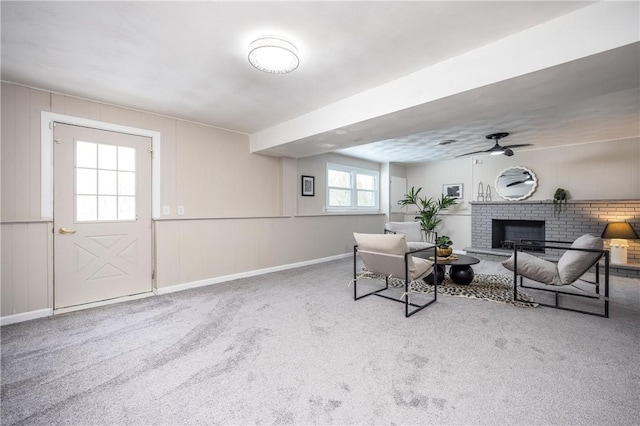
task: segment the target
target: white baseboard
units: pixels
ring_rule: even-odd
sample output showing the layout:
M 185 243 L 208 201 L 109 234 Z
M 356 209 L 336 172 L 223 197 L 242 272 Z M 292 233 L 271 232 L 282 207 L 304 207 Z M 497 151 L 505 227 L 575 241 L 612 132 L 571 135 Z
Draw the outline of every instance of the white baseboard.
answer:
M 196 281 L 164 287 L 157 289 L 157 294 L 164 294 L 221 283 L 238 279 L 251 277 L 268 273 L 275 272 L 307 266 L 326 262 L 346 258 L 352 256 L 352 252 L 338 255 L 306 261 L 267 268 L 223 276 Z
M 53 309 L 49 308 L 17 314 L 0 317 L 0 326 L 2 326 L 35 319 L 46 317 L 53 315 Z
M 239 273 L 175 285 L 156 289 L 152 292 L 129 296 L 97 302 L 72 307 L 53 310 L 51 308 L 0 317 L 0 326 L 21 322 L 44 317 L 70 312 L 132 300 L 158 295 L 171 293 L 229 281 L 244 278 L 301 267 L 322 263 L 345 258 L 352 256 L 352 252 L 338 255 L 306 261 Z
M 155 291 L 151 292 L 141 293 L 140 294 L 124 296 L 90 303 L 63 308 L 56 309 L 52 312 L 55 314 L 60 314 L 82 310 L 102 306 L 123 302 L 135 300 L 150 297 L 155 295 Z

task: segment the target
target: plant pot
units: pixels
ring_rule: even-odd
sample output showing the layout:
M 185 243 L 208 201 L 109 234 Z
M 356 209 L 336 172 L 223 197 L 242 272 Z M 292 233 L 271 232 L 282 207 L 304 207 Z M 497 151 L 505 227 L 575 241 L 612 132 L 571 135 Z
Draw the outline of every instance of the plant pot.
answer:
M 444 248 L 436 247 L 436 252 L 437 256 L 442 257 L 446 257 L 450 256 L 453 252 L 453 249 L 450 247 Z

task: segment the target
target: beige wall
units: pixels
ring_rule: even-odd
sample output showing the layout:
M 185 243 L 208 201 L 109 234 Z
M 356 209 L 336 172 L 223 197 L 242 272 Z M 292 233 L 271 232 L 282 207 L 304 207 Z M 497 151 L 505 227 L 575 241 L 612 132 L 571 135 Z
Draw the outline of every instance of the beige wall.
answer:
M 23 222 L 21 223 L 2 223 L 0 228 L 1 236 L 2 263 L 1 272 L 1 311 L 2 316 L 43 310 L 51 307 L 52 297 L 50 290 L 51 264 L 51 222 Z
M 407 187 L 422 187 L 421 196 L 439 198 L 442 193 L 442 184 L 463 184 L 463 199 L 458 200 L 458 204 L 441 213 L 443 221 L 437 226 L 436 231 L 441 235 L 448 235 L 454 243 L 454 250 L 461 250 L 469 245 L 471 240 L 470 201 L 472 195 L 470 185 L 472 178 L 472 170 L 468 161 L 462 160 L 454 160 L 433 163 L 423 166 L 407 167 Z M 404 220 L 414 220 L 414 214 L 407 214 Z
M 352 232 L 382 232 L 383 215 L 323 215 L 325 164 L 327 160 L 378 169 L 378 163 L 355 161 L 339 155 L 319 156 L 301 161 L 250 154 L 248 135 L 174 119 L 10 84 L 2 83 L 1 188 L 2 250 L 1 317 L 51 308 L 52 270 L 52 243 L 51 222 L 41 222 L 41 111 L 161 132 L 161 205 L 170 207 L 171 214 L 160 218 L 154 224 L 156 284 L 159 288 L 350 253 L 352 249 Z M 300 197 L 299 179 L 302 174 L 316 175 L 316 197 Z M 177 216 L 177 206 L 185 206 L 185 216 Z
M 635 138 L 619 141 L 611 141 L 528 151 L 519 150 L 511 157 L 486 155 L 417 166 L 407 167 L 407 178 L 408 186 L 423 187 L 422 194 L 439 196 L 445 183 L 463 183 L 464 200 L 458 205 L 443 214 L 443 221 L 438 228 L 438 233 L 450 235 L 454 243 L 454 249 L 460 250 L 471 245 L 471 211 L 469 202 L 476 200 L 479 183 L 486 189 L 487 184 L 491 186 L 493 202 L 504 200 L 495 192 L 495 179 L 505 168 L 513 166 L 523 166 L 532 170 L 537 176 L 539 185 L 530 200 L 551 200 L 556 189 L 561 187 L 569 191 L 570 199 L 579 200 L 597 200 L 640 199 L 640 139 Z M 411 220 L 412 216 L 407 215 L 407 220 Z

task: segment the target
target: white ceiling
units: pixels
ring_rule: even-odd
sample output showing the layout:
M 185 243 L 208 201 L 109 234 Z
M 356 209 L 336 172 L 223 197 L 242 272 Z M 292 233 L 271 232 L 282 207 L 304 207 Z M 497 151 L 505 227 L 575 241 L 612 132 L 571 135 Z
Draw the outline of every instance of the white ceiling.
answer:
M 249 134 L 266 130 L 339 101 L 590 5 L 593 2 L 523 2 L 519 1 L 423 2 L 306 2 L 1 2 L 2 23 L 1 80 L 189 120 Z M 639 136 L 638 121 L 640 111 L 638 43 L 629 46 L 431 102 L 406 111 L 369 119 L 345 128 L 326 131 L 265 150 L 265 154 L 298 157 L 345 147 L 354 147 L 339 152 L 377 161 L 410 163 L 444 160 L 466 152 L 492 147 L 483 135 L 501 130 L 513 133 L 502 144 L 534 143 L 533 148 Z M 258 36 L 276 34 L 290 39 L 300 50 L 301 67 L 289 75 L 272 75 L 255 70 L 247 63 L 247 45 Z M 457 141 L 448 145 L 437 145 L 448 138 Z M 496 68 L 509 58 L 496 58 Z

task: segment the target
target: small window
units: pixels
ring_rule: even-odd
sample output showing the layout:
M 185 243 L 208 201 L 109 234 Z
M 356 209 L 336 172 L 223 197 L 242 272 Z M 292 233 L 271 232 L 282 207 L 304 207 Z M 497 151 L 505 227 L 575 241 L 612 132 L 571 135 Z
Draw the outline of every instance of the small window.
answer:
M 379 172 L 371 170 L 357 168 L 341 165 L 327 163 L 327 209 L 332 210 L 378 210 L 379 202 Z
M 80 141 L 76 141 L 75 173 L 76 179 L 75 185 L 76 209 L 76 221 L 80 222 L 97 221 L 132 221 L 136 219 L 135 208 L 135 196 L 136 178 L 135 174 L 136 152 L 134 148 Z

